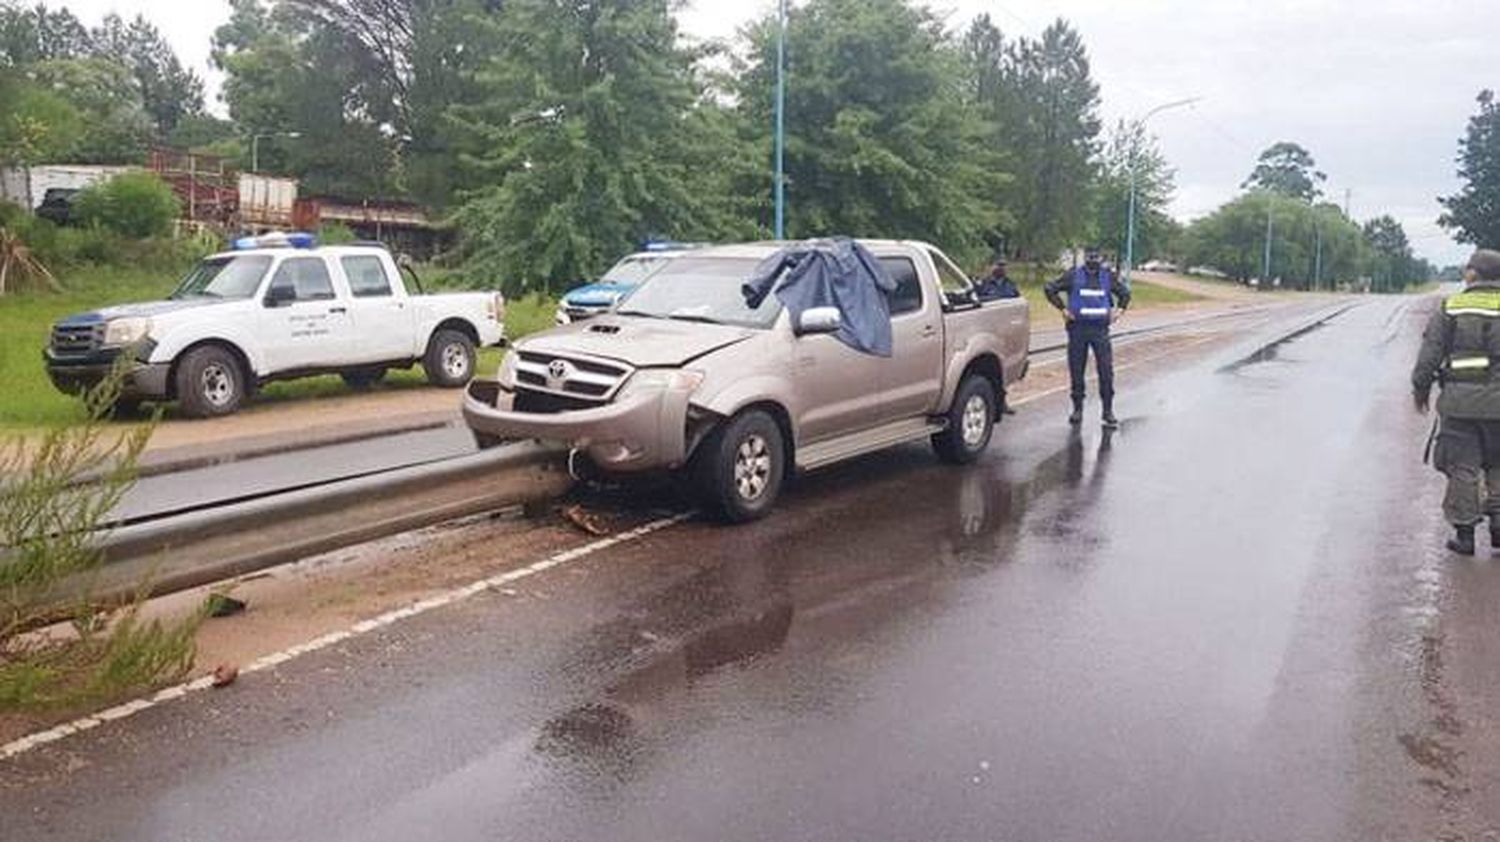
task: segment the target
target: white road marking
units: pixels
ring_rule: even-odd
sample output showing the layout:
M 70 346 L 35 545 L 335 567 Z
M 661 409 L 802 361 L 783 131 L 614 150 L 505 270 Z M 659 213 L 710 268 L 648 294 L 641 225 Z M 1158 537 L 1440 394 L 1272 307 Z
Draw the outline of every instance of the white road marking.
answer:
M 613 547 L 631 542 L 678 524 L 692 517 L 694 513 L 689 512 L 651 522 L 634 529 L 555 554 L 532 564 L 482 579 L 465 586 L 450 590 L 354 624 L 346 629 L 333 632 L 260 658 L 241 669 L 242 675 L 271 669 L 296 658 L 389 626 L 432 610 L 454 604 L 490 590 L 498 590 L 515 582 L 579 560 Z M 212 675 L 199 678 L 162 689 L 149 696 L 133 700 L 46 730 L 27 735 L 0 746 L 0 760 L 8 759 L 109 722 L 127 718 L 155 706 L 212 687 Z

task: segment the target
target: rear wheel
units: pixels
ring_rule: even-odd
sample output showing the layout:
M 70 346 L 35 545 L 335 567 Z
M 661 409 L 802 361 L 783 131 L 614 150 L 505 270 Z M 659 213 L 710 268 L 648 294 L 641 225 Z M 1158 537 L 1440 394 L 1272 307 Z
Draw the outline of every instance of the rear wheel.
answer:
M 424 369 L 428 379 L 433 385 L 448 388 L 457 388 L 466 385 L 473 376 L 476 355 L 475 342 L 464 333 L 451 329 L 444 329 L 436 332 L 431 339 L 423 360 Z
M 246 376 L 235 354 L 220 346 L 209 345 L 193 349 L 181 358 L 176 370 L 176 390 L 182 412 L 189 417 L 202 418 L 230 415 L 238 410 L 246 394 Z
M 698 495 L 708 508 L 728 522 L 741 523 L 758 519 L 768 513 L 779 495 L 787 468 L 785 441 L 780 427 L 767 412 L 752 409 L 734 417 L 712 433 L 700 446 L 694 461 L 693 477 Z
M 989 379 L 977 374 L 970 374 L 961 381 L 952 405 L 948 411 L 946 429 L 932 437 L 933 448 L 942 460 L 954 464 L 973 463 L 989 445 L 997 417 L 997 398 L 995 388 Z
M 340 376 L 348 386 L 356 390 L 367 390 L 384 379 L 387 370 L 383 367 L 371 367 L 343 371 Z

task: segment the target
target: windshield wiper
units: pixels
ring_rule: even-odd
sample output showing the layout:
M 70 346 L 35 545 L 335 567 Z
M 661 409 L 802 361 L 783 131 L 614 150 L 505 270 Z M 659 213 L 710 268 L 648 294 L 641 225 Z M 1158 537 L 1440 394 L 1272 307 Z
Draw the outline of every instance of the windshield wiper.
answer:
M 675 314 L 665 317 L 670 319 L 684 321 L 709 324 L 723 324 L 722 321 L 708 316 L 688 314 Z
M 631 316 L 655 319 L 669 318 L 663 315 L 637 310 L 619 310 L 614 312 L 614 315 L 621 316 Z

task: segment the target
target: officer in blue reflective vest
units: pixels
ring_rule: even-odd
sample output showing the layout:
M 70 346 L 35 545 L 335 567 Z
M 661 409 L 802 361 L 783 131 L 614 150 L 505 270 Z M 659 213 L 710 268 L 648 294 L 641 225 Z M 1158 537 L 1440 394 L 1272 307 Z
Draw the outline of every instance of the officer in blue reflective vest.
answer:
M 1069 419 L 1070 424 L 1081 425 L 1085 393 L 1085 373 L 1088 355 L 1091 349 L 1095 359 L 1102 405 L 1102 420 L 1105 427 L 1114 428 L 1119 425 L 1113 411 L 1114 386 L 1110 325 L 1130 304 L 1130 289 L 1103 264 L 1098 247 L 1086 249 L 1084 263 L 1044 286 L 1047 301 L 1063 313 L 1067 326 L 1069 368 L 1073 409 Z

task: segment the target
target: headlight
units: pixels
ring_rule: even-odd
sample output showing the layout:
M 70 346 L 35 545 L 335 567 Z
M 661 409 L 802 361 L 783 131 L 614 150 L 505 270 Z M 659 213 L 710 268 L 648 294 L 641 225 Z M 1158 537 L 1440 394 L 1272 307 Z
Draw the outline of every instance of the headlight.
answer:
M 643 393 L 671 390 L 690 393 L 696 390 L 704 378 L 703 372 L 689 369 L 643 369 L 635 373 L 621 390 L 617 400 L 624 400 Z
M 512 390 L 515 384 L 518 353 L 513 347 L 505 353 L 497 375 L 497 381 L 502 388 Z
M 132 345 L 145 339 L 149 335 L 151 328 L 151 322 L 149 318 L 137 317 L 131 317 L 111 320 L 106 325 L 104 340 L 105 346 L 125 346 Z

